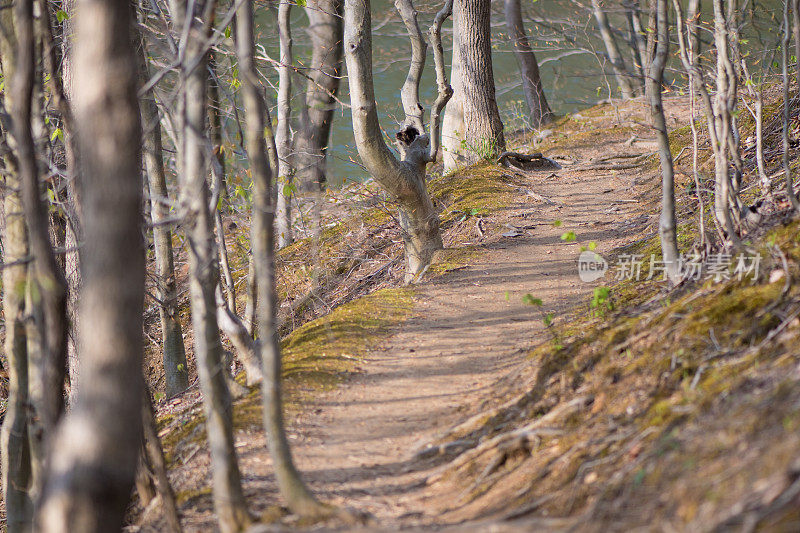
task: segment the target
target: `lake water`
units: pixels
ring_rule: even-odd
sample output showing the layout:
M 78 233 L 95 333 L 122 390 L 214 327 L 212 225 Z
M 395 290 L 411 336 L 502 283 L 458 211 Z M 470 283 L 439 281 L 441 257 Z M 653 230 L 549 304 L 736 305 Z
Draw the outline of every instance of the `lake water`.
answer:
M 568 0 L 521 0 L 528 33 L 542 37 L 531 42 L 536 48 L 546 95 L 552 109 L 558 114 L 569 113 L 608 97 L 610 86 L 616 92 L 614 77 L 610 74 L 604 75 L 601 59 L 591 53 L 591 49 L 604 50 L 601 42 L 593 35 L 595 24 L 590 12 L 580 8 Z M 391 0 L 372 0 L 373 50 L 375 91 L 382 127 L 387 134 L 387 140 L 392 139 L 396 126 L 403 118 L 400 91 L 407 74 L 410 45 L 405 29 Z M 493 64 L 499 106 L 507 132 L 526 128 L 524 96 L 521 88 L 519 69 L 506 31 L 502 0 L 492 2 L 492 30 Z M 349 109 L 339 108 L 334 119 L 328 166 L 328 178 L 333 184 L 348 180 L 363 180 L 367 174 L 355 161 L 359 160 L 353 141 Z M 310 47 L 305 31 L 307 20 L 303 8 L 294 7 L 292 25 L 296 63 L 309 65 Z M 273 59 L 278 57 L 277 31 L 275 21 L 276 10 L 260 10 L 257 22 L 259 39 Z M 435 98 L 435 84 L 432 53 L 429 48 L 425 74 L 421 88 L 421 97 L 427 110 Z M 425 34 L 443 1 L 419 0 L 415 4 L 419 12 L 420 26 Z M 631 64 L 629 48 L 623 39 L 627 37 L 627 26 L 621 13 L 610 13 L 611 24 L 622 32 L 617 39 L 627 63 Z M 452 40 L 452 20 L 448 19 L 443 29 L 443 41 L 449 74 L 450 51 Z M 770 0 L 765 3 L 758 3 L 762 16 L 775 18 L 779 2 Z M 344 78 L 339 95 L 341 101 L 348 102 L 347 82 Z M 305 80 L 295 77 L 295 89 L 305 87 Z M 266 74 L 277 84 L 277 75 L 271 70 Z M 706 8 L 710 9 L 710 2 L 704 2 Z M 646 17 L 642 15 L 642 23 L 646 25 Z

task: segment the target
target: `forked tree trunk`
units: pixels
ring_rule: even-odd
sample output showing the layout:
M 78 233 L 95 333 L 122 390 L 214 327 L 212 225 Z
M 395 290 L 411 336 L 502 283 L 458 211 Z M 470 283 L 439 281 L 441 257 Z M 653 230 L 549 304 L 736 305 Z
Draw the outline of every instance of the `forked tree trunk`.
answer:
M 422 117 L 418 98 L 409 98 L 408 93 L 418 94 L 419 78 L 413 79 L 414 75 L 421 75 L 422 69 L 412 64 L 407 82 L 403 89 L 403 101 L 406 114 L 406 125 L 397 135 L 402 160 L 397 160 L 384 142 L 378 119 L 373 86 L 371 20 L 369 0 L 345 0 L 345 51 L 352 107 L 352 118 L 356 145 L 363 163 L 375 180 L 396 199 L 400 207 L 400 220 L 405 244 L 406 266 L 405 281 L 410 282 L 422 275 L 430 263 L 434 252 L 442 247 L 438 216 L 426 188 L 425 177 L 426 166 L 435 156 L 435 142 L 430 144 L 428 136 L 414 124 Z M 410 21 L 405 14 L 406 26 L 413 40 L 421 41 L 417 46 L 422 46 L 422 37 L 416 24 L 416 12 L 412 12 Z M 447 99 L 431 113 L 437 117 Z M 432 124 L 431 131 L 438 131 L 438 125 Z M 413 11 L 413 6 L 405 9 Z M 443 72 L 443 67 L 436 70 Z
M 520 0 L 505 0 L 505 13 L 507 30 L 513 42 L 514 50 L 521 72 L 523 90 L 529 110 L 529 115 L 532 127 L 537 128 L 552 121 L 553 114 L 548 104 L 543 88 L 536 56 L 529 44 L 522 18 Z
M 594 15 L 600 34 L 605 46 L 609 60 L 613 68 L 623 99 L 629 99 L 635 96 L 634 89 L 631 80 L 630 74 L 625 65 L 624 60 L 612 33 L 607 17 L 602 4 L 600 0 L 592 0 L 591 2 Z
M 72 410 L 59 426 L 50 455 L 41 506 L 38 513 L 40 532 L 120 530 L 133 486 L 141 440 L 141 366 L 145 261 L 142 237 L 141 138 L 140 120 L 136 94 L 136 58 L 130 45 L 131 3 L 119 0 L 78 0 L 75 43 L 75 125 L 81 156 L 85 241 L 81 264 L 83 285 L 79 306 L 80 383 Z
M 16 157 L 7 157 L 4 164 L 3 183 L 3 211 L 2 238 L 4 267 L 2 271 L 3 309 L 5 324 L 5 353 L 8 366 L 8 397 L 0 438 L 0 459 L 2 471 L 2 488 L 6 514 L 6 526 L 10 532 L 29 530 L 33 511 L 31 499 L 32 477 L 29 431 L 29 389 L 25 297 L 28 267 L 25 263 L 29 250 L 20 188 L 25 175 L 35 171 L 30 124 L 34 61 L 32 11 L 29 2 L 20 2 L 0 11 L 0 56 L 3 60 L 3 74 L 11 89 L 5 93 L 5 103 L 14 120 L 14 128 L 8 141 Z
M 309 191 L 318 190 L 327 180 L 326 167 L 327 151 L 334 113 L 337 103 L 334 97 L 338 91 L 342 74 L 343 0 L 309 0 L 306 5 L 306 12 L 309 19 L 308 33 L 312 44 L 312 55 L 309 72 L 310 79 L 306 87 L 304 116 L 294 146 L 298 185 L 304 190 Z
M 232 400 L 227 386 L 220 334 L 216 317 L 215 291 L 219 280 L 219 274 L 209 201 L 209 190 L 206 178 L 208 169 L 206 129 L 207 81 L 207 52 L 204 43 L 210 34 L 210 23 L 215 5 L 213 0 L 205 2 L 188 2 L 195 12 L 187 14 L 187 2 L 177 2 L 178 11 L 173 14 L 174 20 L 189 20 L 190 27 L 182 29 L 186 54 L 181 70 L 184 115 L 181 126 L 181 200 L 186 209 L 192 321 L 194 333 L 194 350 L 204 403 L 208 440 L 210 448 L 214 506 L 221 531 L 227 533 L 242 530 L 250 520 L 241 486 L 241 480 L 234 445 L 232 421 Z
M 181 325 L 178 317 L 177 294 L 171 229 L 163 223 L 169 216 L 169 198 L 162 156 L 163 151 L 158 107 L 152 89 L 140 101 L 143 132 L 143 154 L 150 196 L 150 214 L 152 223 L 155 258 L 156 295 L 158 299 L 159 314 L 162 333 L 162 358 L 165 376 L 165 395 L 171 397 L 185 390 L 188 385 L 188 374 L 186 357 Z M 139 38 L 137 43 L 140 47 L 140 74 L 144 83 L 149 79 L 144 43 Z
M 492 159 L 506 150 L 502 123 L 497 105 L 491 55 L 490 0 L 455 0 L 453 6 L 453 50 L 452 75 L 454 95 L 446 110 L 443 129 L 445 153 L 445 169 L 450 170 L 486 159 Z
M 266 108 L 259 93 L 259 83 L 254 62 L 253 8 L 251 0 L 244 0 L 236 15 L 236 46 L 242 84 L 241 88 L 246 118 L 246 145 L 253 183 L 253 198 L 252 233 L 253 255 L 257 277 L 258 303 L 258 324 L 261 340 L 260 345 L 264 376 L 262 387 L 265 426 L 269 451 L 272 457 L 279 489 L 292 511 L 303 516 L 319 516 L 329 514 L 330 509 L 316 500 L 303 483 L 294 465 L 284 429 L 281 393 L 281 365 L 276 319 L 277 301 L 275 289 L 274 256 L 274 218 L 272 188 L 272 175 L 263 138 L 264 127 L 268 120 Z
M 656 132 L 658 143 L 662 177 L 662 202 L 659 223 L 659 233 L 665 272 L 668 279 L 674 284 L 680 280 L 680 264 L 677 244 L 673 163 L 662 99 L 662 86 L 665 69 L 669 53 L 669 26 L 667 0 L 657 0 L 657 31 L 655 55 L 648 69 L 647 82 L 651 85 L 649 94 L 652 125 Z

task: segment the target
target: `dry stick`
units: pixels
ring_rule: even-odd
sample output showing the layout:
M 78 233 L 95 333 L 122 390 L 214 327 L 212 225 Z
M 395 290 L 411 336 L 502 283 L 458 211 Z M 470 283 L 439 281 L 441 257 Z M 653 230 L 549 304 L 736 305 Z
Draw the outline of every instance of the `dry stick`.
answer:
M 782 82 L 783 96 L 783 126 L 782 131 L 783 153 L 782 161 L 785 173 L 786 194 L 794 210 L 800 213 L 800 202 L 794 192 L 789 157 L 789 138 L 790 116 L 789 89 L 788 60 L 788 49 L 790 38 L 789 5 L 789 0 L 784 0 L 783 20 L 784 28 L 781 49 Z

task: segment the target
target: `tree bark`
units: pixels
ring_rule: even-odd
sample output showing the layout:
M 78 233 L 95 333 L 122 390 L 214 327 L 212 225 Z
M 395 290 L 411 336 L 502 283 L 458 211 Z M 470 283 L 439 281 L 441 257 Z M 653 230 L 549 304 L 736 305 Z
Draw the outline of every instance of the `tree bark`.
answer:
M 520 0 L 505 0 L 505 13 L 507 30 L 513 42 L 515 54 L 521 70 L 523 90 L 529 110 L 529 115 L 532 127 L 537 128 L 552 121 L 554 116 L 550 108 L 545 95 L 535 54 L 529 44 L 522 18 Z
M 657 0 L 657 31 L 655 55 L 648 69 L 647 81 L 651 86 L 649 92 L 651 119 L 658 141 L 662 178 L 662 203 L 659 224 L 659 233 L 666 276 L 673 283 L 677 283 L 681 278 L 678 247 L 677 245 L 673 163 L 662 99 L 662 86 L 665 69 L 669 53 L 669 26 L 667 0 Z
M 302 124 L 294 145 L 296 176 L 300 188 L 307 191 L 317 190 L 327 181 L 326 166 L 327 150 L 336 103 L 335 96 L 338 91 L 342 74 L 343 0 L 309 0 L 306 5 L 306 12 L 309 19 L 308 33 L 312 43 L 312 55 L 309 72 L 310 79 L 307 84 L 305 98 L 306 102 Z
M 445 170 L 449 171 L 485 159 L 494 159 L 506 149 L 502 123 L 497 105 L 491 55 L 490 0 L 455 0 L 453 8 L 453 57 L 451 79 L 453 83 L 454 96 L 446 110 L 444 124 Z
M 442 247 L 438 216 L 426 188 L 425 171 L 427 163 L 432 160 L 428 136 L 413 127 L 413 117 L 406 116 L 407 125 L 397 136 L 402 160 L 397 160 L 384 142 L 378 119 L 373 86 L 372 65 L 371 15 L 369 0 L 345 0 L 345 41 L 346 59 L 352 106 L 352 118 L 357 149 L 364 165 L 376 181 L 396 199 L 400 207 L 400 222 L 404 237 L 406 261 L 406 282 L 410 282 L 422 275 L 430 263 L 434 252 Z
M 162 333 L 162 358 L 165 376 L 165 393 L 167 397 L 175 396 L 188 387 L 188 372 L 181 325 L 178 317 L 177 292 L 172 243 L 172 231 L 163 223 L 169 216 L 169 197 L 163 163 L 163 151 L 158 107 L 152 89 L 140 101 L 141 116 L 143 128 L 143 153 L 150 196 L 150 213 L 153 231 L 155 262 L 156 296 L 158 300 L 159 314 Z M 144 43 L 138 38 L 140 49 L 140 76 L 143 83 L 149 79 Z
M 77 0 L 81 16 L 76 18 L 74 107 L 76 130 L 83 172 L 82 193 L 86 216 L 84 222 L 86 241 L 81 263 L 83 286 L 79 307 L 80 384 L 72 411 L 59 426 L 50 455 L 43 496 L 38 515 L 40 531 L 105 531 L 121 529 L 134 480 L 141 439 L 141 368 L 145 259 L 142 239 L 140 121 L 136 95 L 136 58 L 131 47 L 131 3 L 118 0 Z
M 782 38 L 781 52 L 783 103 L 782 110 L 782 161 L 784 169 L 785 189 L 788 198 L 793 208 L 796 212 L 800 212 L 800 201 L 794 191 L 789 151 L 790 149 L 789 139 L 790 121 L 791 117 L 790 112 L 789 87 L 790 83 L 788 65 L 788 50 L 790 39 L 789 0 L 784 0 L 784 9 L 783 13 L 784 25 L 784 30 Z M 800 56 L 797 61 L 800 63 Z
M 0 11 L 0 55 L 3 59 L 3 74 L 10 87 L 3 98 L 14 122 L 8 143 L 14 155 L 5 158 L 3 178 L 3 213 L 2 238 L 4 267 L 2 271 L 3 309 L 5 324 L 5 351 L 8 375 L 8 399 L 0 436 L 1 482 L 6 513 L 6 526 L 10 532 L 30 530 L 33 509 L 30 492 L 33 480 L 29 434 L 29 387 L 25 297 L 28 267 L 25 263 L 29 254 L 28 241 L 20 189 L 26 174 L 35 173 L 30 126 L 31 95 L 34 69 L 33 46 L 32 10 L 29 2 L 20 2 Z
M 628 99 L 633 98 L 635 94 L 630 75 L 625 65 L 624 60 L 620 52 L 608 22 L 601 0 L 591 0 L 592 8 L 598 27 L 601 37 L 603 41 L 610 61 L 616 77 L 619 88 L 622 94 L 623 99 Z
M 259 92 L 259 84 L 254 61 L 253 7 L 251 0 L 244 0 L 236 13 L 236 49 L 240 68 L 241 86 L 246 118 L 246 145 L 253 183 L 253 205 L 252 228 L 253 255 L 257 276 L 258 306 L 258 326 L 261 338 L 260 346 L 264 375 L 262 390 L 264 410 L 264 420 L 269 450 L 272 457 L 279 489 L 292 511 L 303 516 L 318 516 L 330 514 L 329 508 L 317 501 L 302 481 L 294 465 L 284 428 L 281 393 L 281 361 L 276 325 L 277 304 L 274 267 L 274 219 L 272 187 L 272 175 L 263 138 L 264 127 L 268 120 L 266 108 Z
M 207 94 L 207 50 L 203 44 L 210 34 L 214 1 L 188 2 L 195 12 L 187 13 L 187 1 L 176 2 L 177 12 L 173 13 L 174 20 L 187 21 L 189 28 L 178 28 L 184 37 L 185 59 L 181 67 L 181 78 L 183 89 L 183 112 L 179 156 L 181 160 L 181 201 L 186 210 L 192 320 L 194 335 L 194 349 L 201 389 L 203 393 L 207 432 L 211 455 L 214 506 L 222 533 L 238 531 L 247 526 L 250 520 L 241 486 L 241 480 L 234 445 L 232 421 L 232 400 L 226 382 L 220 334 L 216 317 L 215 290 L 220 279 L 209 202 L 207 144 L 205 133 Z
M 292 67 L 293 61 L 291 27 L 291 2 L 282 2 L 279 7 L 278 22 L 280 47 L 279 85 L 277 107 L 278 122 L 276 136 L 276 145 L 279 161 L 278 179 L 277 222 L 277 238 L 278 247 L 282 248 L 292 243 L 291 202 L 294 170 L 291 131 L 291 115 Z

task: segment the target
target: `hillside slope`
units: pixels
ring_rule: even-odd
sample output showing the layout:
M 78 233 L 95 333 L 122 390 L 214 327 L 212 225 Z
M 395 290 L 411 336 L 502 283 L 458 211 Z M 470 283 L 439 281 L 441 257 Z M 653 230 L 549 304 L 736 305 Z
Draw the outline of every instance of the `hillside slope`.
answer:
M 299 467 L 313 490 L 326 501 L 371 515 L 364 530 L 429 529 L 527 531 L 532 529 L 631 530 L 798 529 L 800 384 L 797 336 L 800 331 L 800 292 L 791 281 L 800 273 L 797 229 L 779 200 L 749 236 L 747 254 L 760 253 L 759 275 L 704 277 L 671 290 L 659 279 L 648 279 L 648 258 L 659 253 L 656 235 L 659 175 L 641 101 L 619 106 L 599 106 L 560 121 L 543 141 L 521 138 L 519 151 L 543 151 L 564 164 L 560 172 L 526 173 L 486 165 L 431 182 L 448 227 L 446 246 L 428 281 L 407 289 L 378 292 L 337 308 L 333 313 L 299 328 L 285 340 L 291 417 L 290 434 Z M 195 392 L 162 408 L 162 432 L 188 531 L 213 527 L 207 463 Z M 236 402 L 237 445 L 251 509 L 274 531 L 299 526 L 280 506 L 260 425 L 258 395 L 256 391 Z M 678 171 L 681 249 L 689 254 L 698 242 L 685 127 L 673 136 Z M 578 278 L 577 259 L 583 247 L 600 253 L 611 266 L 605 277 L 587 284 Z M 614 280 L 631 253 L 645 257 L 640 280 Z M 669 100 L 670 127 L 687 124 L 686 101 Z M 139 518 L 144 530 L 159 528 L 157 511 Z M 353 530 L 353 526 L 333 522 L 310 528 Z M 375 286 L 357 285 L 361 294 L 391 282 L 385 276 Z

